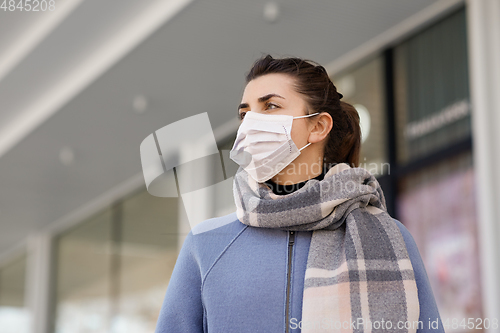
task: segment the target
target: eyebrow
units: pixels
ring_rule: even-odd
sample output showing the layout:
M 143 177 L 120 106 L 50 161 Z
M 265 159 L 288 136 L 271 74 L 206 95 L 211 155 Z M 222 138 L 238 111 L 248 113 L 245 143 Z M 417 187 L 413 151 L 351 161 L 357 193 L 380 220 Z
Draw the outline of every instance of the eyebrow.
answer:
M 286 99 L 285 98 L 277 94 L 272 93 L 258 98 L 258 102 L 261 103 L 262 103 L 272 98 L 273 97 L 278 97 L 284 99 Z M 239 111 L 240 109 L 249 107 L 249 104 L 247 103 L 243 103 L 239 105 L 238 110 Z

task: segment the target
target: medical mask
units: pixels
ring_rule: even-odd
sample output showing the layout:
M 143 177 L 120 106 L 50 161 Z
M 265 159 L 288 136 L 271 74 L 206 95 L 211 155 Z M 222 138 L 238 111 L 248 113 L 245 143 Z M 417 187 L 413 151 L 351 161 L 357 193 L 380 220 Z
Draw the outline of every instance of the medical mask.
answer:
M 300 155 L 300 151 L 312 143 L 307 144 L 299 150 L 291 138 L 292 121 L 295 119 L 308 117 L 320 114 L 318 113 L 295 117 L 288 115 L 270 115 L 249 111 L 245 113 L 243 121 L 238 130 L 236 139 L 230 153 L 230 158 L 239 165 L 254 179 L 260 183 L 269 180 L 281 171 Z

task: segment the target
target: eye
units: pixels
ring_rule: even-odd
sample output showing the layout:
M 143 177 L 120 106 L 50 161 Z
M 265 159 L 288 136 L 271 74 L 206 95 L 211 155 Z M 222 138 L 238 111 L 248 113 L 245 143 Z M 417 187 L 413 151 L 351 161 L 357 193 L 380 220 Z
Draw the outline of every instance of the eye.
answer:
M 239 112 L 238 118 L 241 120 L 243 120 L 244 116 L 245 118 L 246 111 L 243 111 Z
M 271 109 L 280 108 L 280 106 L 276 105 L 278 104 L 270 103 L 266 103 L 266 109 Z

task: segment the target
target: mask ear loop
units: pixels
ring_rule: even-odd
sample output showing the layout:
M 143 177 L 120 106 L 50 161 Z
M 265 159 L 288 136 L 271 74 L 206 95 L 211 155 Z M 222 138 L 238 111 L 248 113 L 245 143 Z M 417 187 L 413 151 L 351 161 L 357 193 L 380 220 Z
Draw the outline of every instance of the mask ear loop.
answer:
M 312 114 L 301 116 L 293 117 L 293 119 L 304 118 L 313 116 L 319 114 L 319 112 L 317 112 Z
M 307 144 L 303 147 L 299 149 L 299 152 L 306 148 L 307 147 L 313 143 L 309 143 Z
M 313 116 L 319 114 L 319 112 L 318 112 L 311 114 L 307 115 L 294 117 L 293 119 L 304 118 Z M 311 144 L 313 143 L 309 143 L 307 144 L 303 147 L 299 149 L 299 152 L 306 148 L 307 147 Z

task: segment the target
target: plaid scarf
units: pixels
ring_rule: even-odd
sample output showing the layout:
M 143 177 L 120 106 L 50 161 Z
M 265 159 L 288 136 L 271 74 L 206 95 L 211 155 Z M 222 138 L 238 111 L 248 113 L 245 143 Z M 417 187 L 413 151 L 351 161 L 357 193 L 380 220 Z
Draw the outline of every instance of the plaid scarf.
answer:
M 308 257 L 304 285 L 302 317 L 302 332 L 370 332 L 375 331 L 416 332 L 416 323 L 419 319 L 419 304 L 413 268 L 409 258 L 404 240 L 396 223 L 386 211 L 385 199 L 381 188 L 375 177 L 363 168 L 352 168 L 343 162 L 329 169 L 322 181 L 311 179 L 301 189 L 286 195 L 276 195 L 265 184 L 256 182 L 241 167 L 235 175 L 233 187 L 238 219 L 244 224 L 254 227 L 275 228 L 284 230 L 313 231 Z

